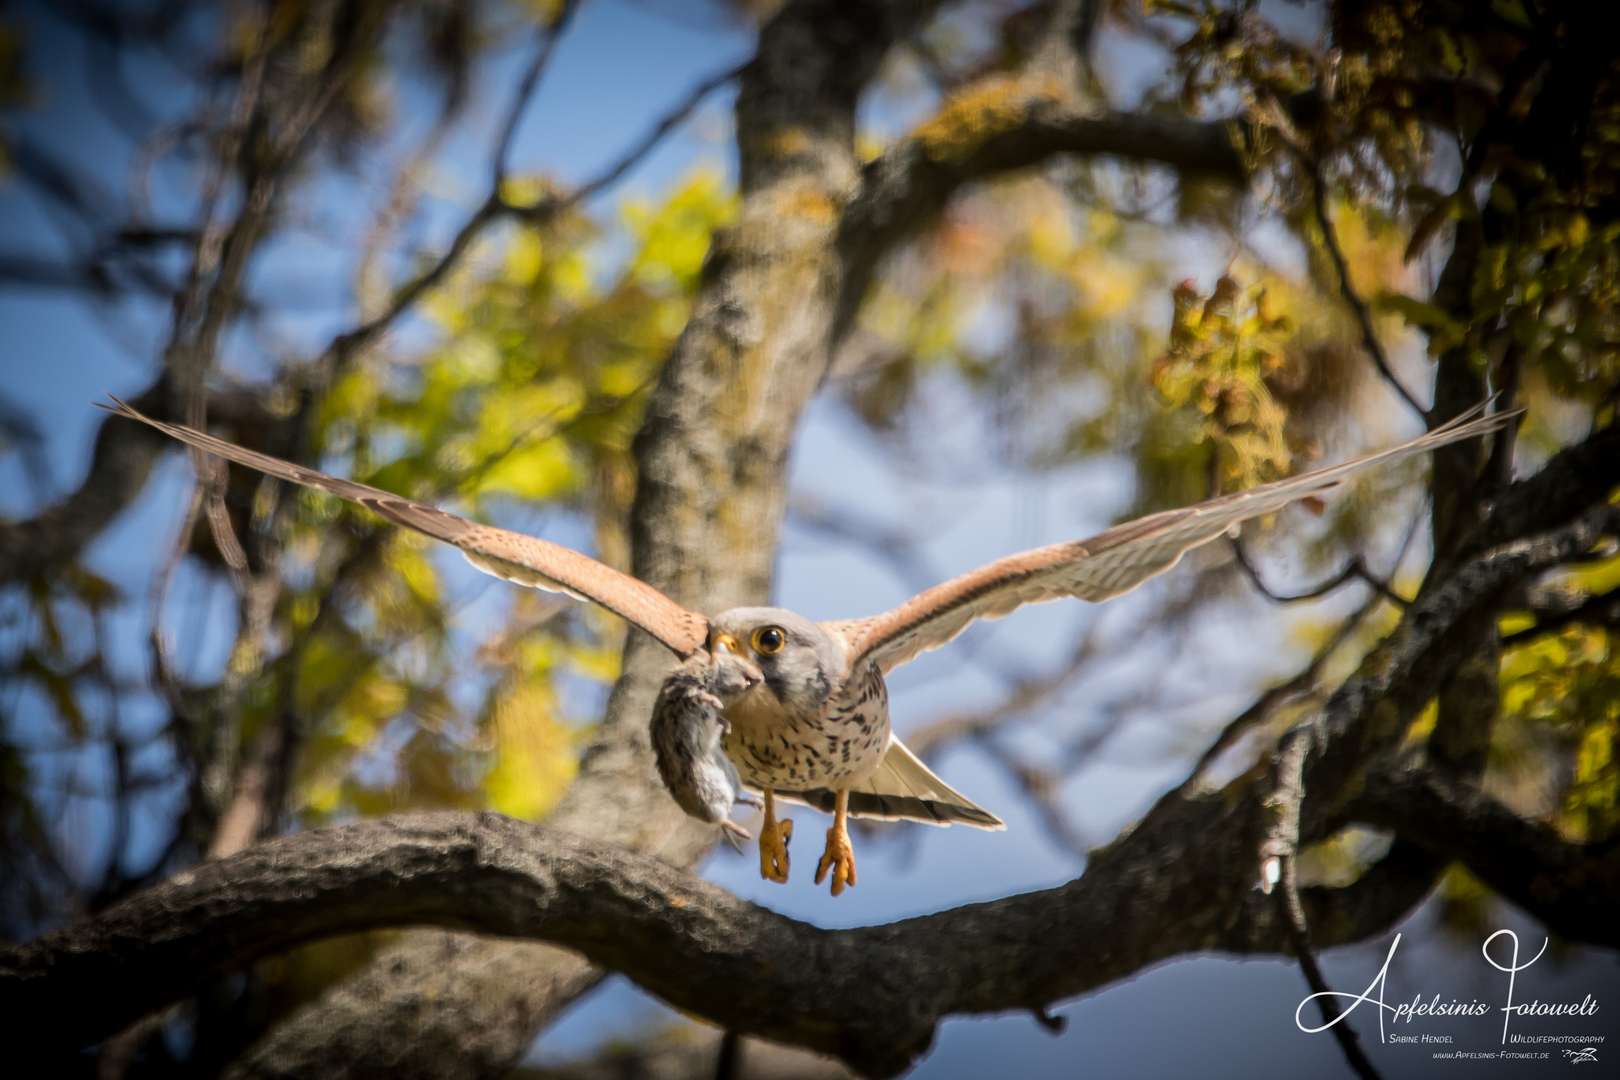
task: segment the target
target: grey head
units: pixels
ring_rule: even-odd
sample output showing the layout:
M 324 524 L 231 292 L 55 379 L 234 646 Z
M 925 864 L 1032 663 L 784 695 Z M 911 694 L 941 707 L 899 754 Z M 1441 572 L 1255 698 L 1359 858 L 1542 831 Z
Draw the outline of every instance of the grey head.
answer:
M 842 644 L 810 620 L 785 609 L 766 607 L 733 608 L 711 619 L 710 648 L 716 655 L 726 651 L 735 652 L 759 670 L 765 681 L 754 693 L 771 693 L 786 709 L 801 715 L 815 714 L 844 678 L 846 659 Z

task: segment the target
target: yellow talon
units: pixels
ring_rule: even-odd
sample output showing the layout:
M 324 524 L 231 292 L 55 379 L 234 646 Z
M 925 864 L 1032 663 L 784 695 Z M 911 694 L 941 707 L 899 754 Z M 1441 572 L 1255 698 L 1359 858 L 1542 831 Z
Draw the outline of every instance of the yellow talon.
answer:
M 764 793 L 764 821 L 761 827 L 759 843 L 762 878 L 780 883 L 786 883 L 789 875 L 789 858 L 787 848 L 792 832 L 792 819 L 779 821 L 775 818 L 773 793 L 767 789 Z
M 828 830 L 826 848 L 819 862 L 815 880 L 818 886 L 832 870 L 831 895 L 835 897 L 841 894 L 846 886 L 854 886 L 857 882 L 855 861 L 847 827 L 848 790 L 837 792 L 837 799 L 834 826 Z

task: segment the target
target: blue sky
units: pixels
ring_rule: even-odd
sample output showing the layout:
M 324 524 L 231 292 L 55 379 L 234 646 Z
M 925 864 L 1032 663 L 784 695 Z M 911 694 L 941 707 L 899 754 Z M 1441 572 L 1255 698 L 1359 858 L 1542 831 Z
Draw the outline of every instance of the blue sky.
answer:
M 1166 965 L 1062 1008 L 1069 1030 L 1053 1038 L 1025 1015 L 948 1022 L 916 1077 L 1227 1076 L 1348 1075 L 1332 1040 L 1295 1031 L 1292 1010 L 1307 988 L 1291 964 L 1198 957 Z M 1130 477 L 1119 461 L 1105 457 L 1060 471 L 1031 475 L 980 468 L 967 478 L 904 475 L 831 400 L 811 409 L 792 462 L 794 489 L 892 521 L 929 523 L 928 558 L 942 575 L 954 574 L 1009 551 L 1094 533 L 1130 500 Z M 708 13 L 681 14 L 681 5 L 602 0 L 585 7 L 518 130 L 512 165 L 578 182 L 611 161 L 692 85 L 748 56 L 753 34 Z M 805 849 L 789 886 L 762 882 L 753 860 L 722 851 L 703 868 L 707 877 L 778 911 L 828 927 L 879 922 L 1067 881 L 1083 864 L 1051 841 L 1004 774 L 964 746 L 939 763 L 947 780 L 1008 820 L 1006 834 L 913 827 L 884 839 L 856 838 L 861 884 L 835 902 L 810 883 Z M 51 489 L 64 493 L 84 474 L 101 393 L 134 391 L 150 383 L 165 313 L 133 304 L 102 312 L 60 294 L 12 291 L 0 295 L 0 364 L 6 396 L 46 432 Z M 1226 615 L 1196 629 L 1177 658 L 1186 686 L 1168 688 L 1184 706 L 1118 735 L 1064 793 L 1077 831 L 1098 843 L 1108 840 L 1181 775 L 1201 747 L 1195 737 L 1247 705 L 1254 680 L 1293 669 L 1285 618 L 1245 622 L 1239 635 Z M 343 287 L 362 214 L 336 180 L 310 200 L 310 229 L 274 249 L 255 270 L 255 280 L 302 296 L 301 313 L 281 326 L 288 338 L 316 347 L 352 317 Z M 790 528 L 781 555 L 776 601 L 814 618 L 849 617 L 885 609 L 909 595 L 908 585 L 866 554 Z M 38 7 L 22 9 L 38 53 L 54 66 L 43 106 L 17 123 L 46 145 L 121 177 L 129 141 L 103 121 L 74 74 L 83 60 Z M 528 53 L 517 40 L 480 78 L 481 107 L 450 143 L 449 164 L 434 177 L 426 237 L 445 239 L 481 196 L 499 95 Z M 89 556 L 92 565 L 139 595 L 183 505 L 187 466 L 178 455 Z M 895 724 L 901 733 L 951 709 L 992 703 L 1006 689 L 995 671 L 966 659 L 959 645 L 911 664 L 893 678 Z M 1023 612 L 977 637 L 981 647 L 1038 669 L 1056 662 L 1089 619 L 1115 619 L 1122 627 L 1153 598 L 1151 592 L 1100 609 L 1061 603 Z M 606 1038 L 675 1017 L 617 978 L 582 1002 L 536 1045 L 540 1059 L 582 1055 Z M 662 190 L 697 162 L 732 170 L 728 90 L 596 205 Z M 1398 976 L 1404 989 L 1496 988 L 1480 957 L 1426 934 L 1408 945 Z M 1612 958 L 1586 955 L 1521 976 L 1521 991 L 1549 996 L 1620 990 Z M 7 249 L 58 250 L 46 209 L 11 185 L 0 189 L 0 230 Z M 1387 937 L 1327 957 L 1327 974 L 1345 988 L 1364 986 L 1388 949 Z M 24 514 L 38 505 L 14 456 L 0 460 L 0 514 Z M 1389 1076 L 1425 1075 L 1433 1063 L 1404 1048 L 1374 1047 L 1373 1058 Z M 1151 649 L 1110 669 L 1115 681 L 1154 680 L 1168 658 Z M 177 90 L 156 64 L 131 76 L 163 107 L 175 107 Z M 233 340 L 230 367 L 251 375 L 260 354 L 252 341 Z M 99 819 L 89 806 L 80 809 L 86 859 L 94 859 Z M 1110 54 L 1122 85 L 1154 59 Z M 138 604 L 119 624 L 132 642 L 140 641 L 146 619 Z M 866 113 L 880 127 L 904 122 L 879 103 Z M 797 808 L 803 836 L 815 836 L 815 813 Z M 954 437 L 970 458 L 978 433 L 965 429 Z M 143 825 L 156 845 L 163 824 L 155 812 Z M 423 107 L 406 87 L 398 104 L 405 112 Z M 1084 689 L 1064 706 L 1087 717 Z M 133 672 L 143 663 L 133 644 L 125 659 Z M 130 715 L 127 725 L 157 723 L 157 716 Z

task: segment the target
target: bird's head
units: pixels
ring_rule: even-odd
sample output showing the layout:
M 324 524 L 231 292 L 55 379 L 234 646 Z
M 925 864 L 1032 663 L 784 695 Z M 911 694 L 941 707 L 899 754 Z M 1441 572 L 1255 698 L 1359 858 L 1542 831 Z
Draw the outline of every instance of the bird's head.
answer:
M 735 608 L 712 619 L 708 646 L 717 655 L 736 654 L 760 669 L 765 683 L 754 693 L 769 692 L 783 705 L 801 712 L 816 711 L 844 674 L 845 658 L 840 643 L 812 621 L 785 609 L 765 607 Z

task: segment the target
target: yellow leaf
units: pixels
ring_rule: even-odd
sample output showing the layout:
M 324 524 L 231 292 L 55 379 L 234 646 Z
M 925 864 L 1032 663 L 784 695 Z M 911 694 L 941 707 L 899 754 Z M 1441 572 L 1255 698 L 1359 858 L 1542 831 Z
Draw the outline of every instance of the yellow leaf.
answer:
M 534 819 L 546 814 L 562 795 L 578 768 L 569 730 L 555 718 L 549 684 L 531 678 L 501 694 L 492 709 L 496 762 L 484 785 L 489 805 L 501 812 L 517 818 Z

